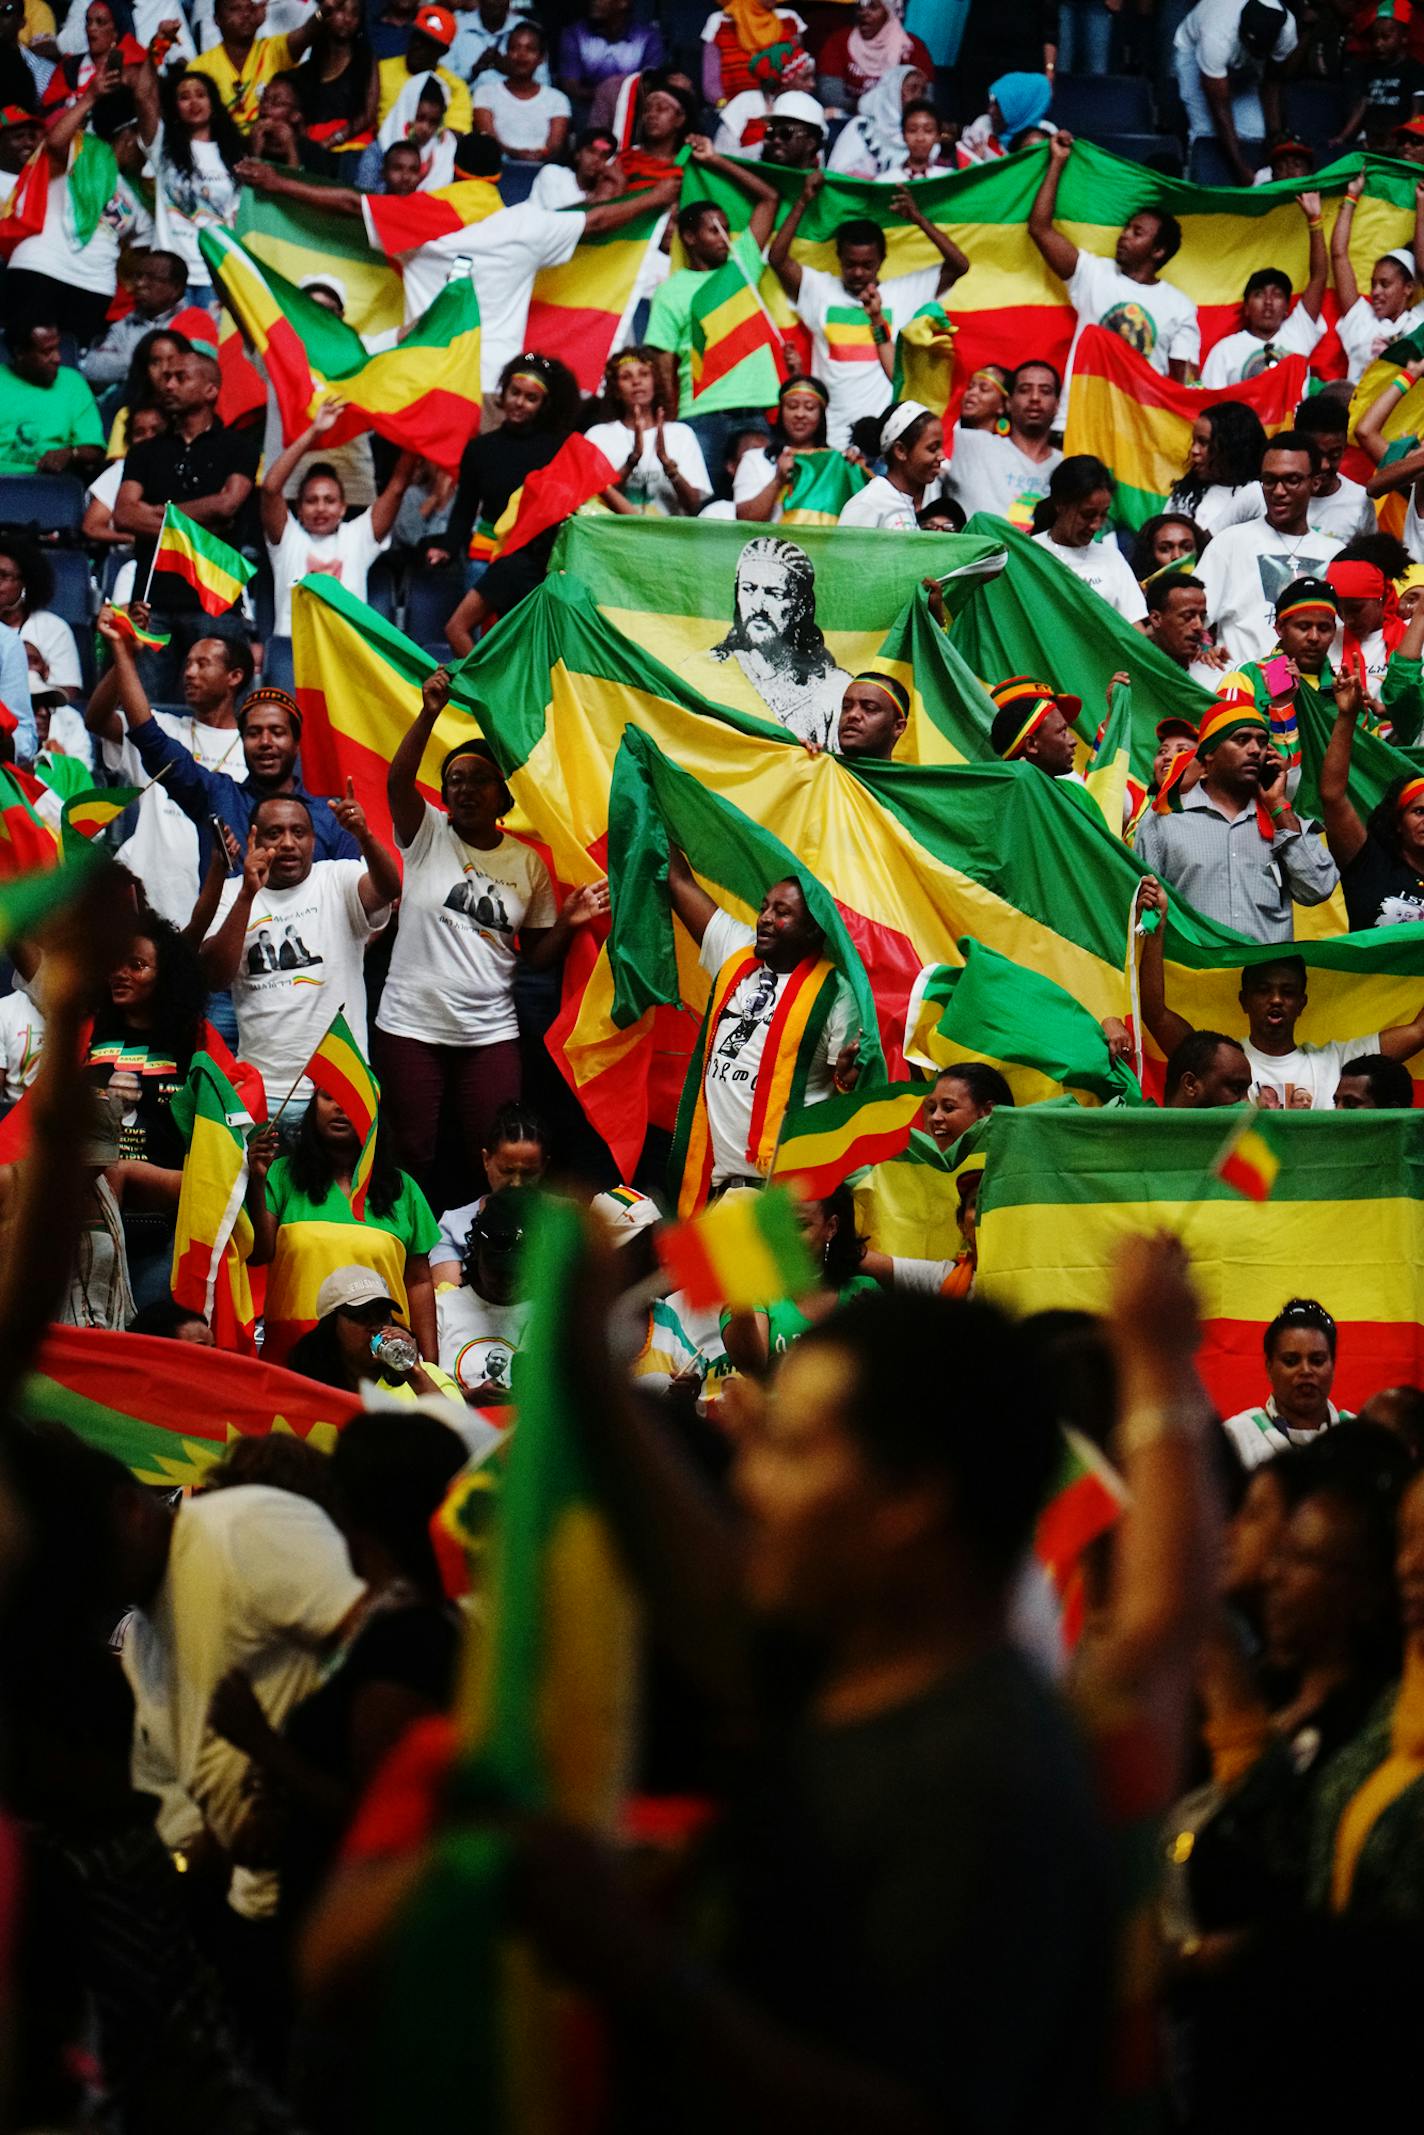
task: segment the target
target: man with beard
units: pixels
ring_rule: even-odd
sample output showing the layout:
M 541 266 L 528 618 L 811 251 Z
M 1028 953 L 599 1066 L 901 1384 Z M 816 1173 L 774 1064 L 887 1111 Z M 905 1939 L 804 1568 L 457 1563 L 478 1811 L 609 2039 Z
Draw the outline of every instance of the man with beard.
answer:
M 829 747 L 850 676 L 837 666 L 815 621 L 814 568 L 804 550 L 779 537 L 765 535 L 749 542 L 739 557 L 734 593 L 734 621 L 726 637 L 708 655 L 716 662 L 734 661 L 770 714 L 799 741 Z

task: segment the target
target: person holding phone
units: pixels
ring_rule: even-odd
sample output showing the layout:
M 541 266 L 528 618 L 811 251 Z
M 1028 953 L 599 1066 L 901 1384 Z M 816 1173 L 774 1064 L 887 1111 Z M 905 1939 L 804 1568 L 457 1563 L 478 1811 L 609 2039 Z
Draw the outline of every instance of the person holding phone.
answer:
M 1149 816 L 1139 830 L 1136 851 L 1143 864 L 1202 914 L 1231 927 L 1247 939 L 1266 943 L 1294 939 L 1293 905 L 1324 903 L 1339 882 L 1338 869 L 1312 825 L 1302 824 L 1286 793 L 1286 764 L 1273 743 L 1272 726 L 1249 690 L 1238 686 L 1223 691 L 1202 724 L 1195 752 L 1204 766 L 1201 780 L 1183 795 L 1181 812 Z

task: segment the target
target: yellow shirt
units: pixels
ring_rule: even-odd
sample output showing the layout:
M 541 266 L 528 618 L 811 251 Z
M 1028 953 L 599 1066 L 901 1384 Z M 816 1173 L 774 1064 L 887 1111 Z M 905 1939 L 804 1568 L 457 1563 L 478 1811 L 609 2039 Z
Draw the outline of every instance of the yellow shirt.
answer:
M 214 83 L 236 125 L 245 133 L 256 120 L 263 89 L 272 78 L 291 69 L 294 63 L 286 34 L 274 34 L 255 38 L 241 72 L 234 65 L 223 44 L 219 43 L 189 62 L 189 71 L 204 75 Z
M 443 66 L 428 70 L 436 75 L 446 95 L 445 128 L 458 134 L 467 134 L 473 131 L 472 100 L 469 85 Z M 379 62 L 379 92 L 378 125 L 385 120 L 412 77 L 405 56 L 398 55 Z

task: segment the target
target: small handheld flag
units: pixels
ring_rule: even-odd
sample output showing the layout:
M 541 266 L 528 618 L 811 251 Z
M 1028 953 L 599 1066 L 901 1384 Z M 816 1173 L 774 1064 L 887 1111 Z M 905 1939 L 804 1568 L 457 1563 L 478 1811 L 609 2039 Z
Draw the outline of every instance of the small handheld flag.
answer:
M 167 503 L 150 570 L 144 598 L 150 595 L 155 577 L 170 575 L 179 579 L 192 591 L 204 613 L 218 617 L 233 608 L 256 569 L 228 544 L 196 524 L 172 504 Z
M 1252 1106 L 1228 1137 L 1211 1165 L 1213 1174 L 1234 1191 L 1255 1202 L 1264 1202 L 1269 1199 L 1282 1162 L 1257 1125 L 1259 1112 Z
M 379 1086 L 343 1015 L 339 1011 L 304 1071 L 316 1089 L 320 1089 L 340 1107 L 362 1144 L 353 1176 L 351 1198 L 353 1216 L 363 1221 L 378 1126 Z
M 138 798 L 141 788 L 125 787 L 89 788 L 76 794 L 64 803 L 61 819 L 61 844 L 66 853 L 70 850 L 72 840 L 90 841 L 114 821 Z
M 692 1219 L 660 1233 L 656 1247 L 666 1270 L 694 1307 L 728 1306 L 734 1310 L 753 1309 L 783 1298 L 804 1294 L 815 1286 L 815 1271 L 796 1217 L 796 1200 L 786 1189 L 770 1188 L 729 1193 Z
M 156 650 L 165 648 L 170 643 L 170 634 L 141 623 L 134 617 L 129 606 L 115 606 L 112 610 L 113 620 L 121 635 L 141 649 Z

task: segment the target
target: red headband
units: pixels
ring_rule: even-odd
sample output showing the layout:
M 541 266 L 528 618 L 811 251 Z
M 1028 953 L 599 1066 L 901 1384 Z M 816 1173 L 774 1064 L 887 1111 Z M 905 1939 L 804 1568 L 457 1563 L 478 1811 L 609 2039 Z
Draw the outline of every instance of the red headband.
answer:
M 1386 589 L 1386 576 L 1379 567 L 1365 560 L 1348 560 L 1330 562 L 1325 575 L 1334 592 L 1345 598 L 1383 599 Z
M 1397 813 L 1401 814 L 1411 806 L 1424 799 L 1424 777 L 1411 779 L 1401 790 L 1396 803 Z

